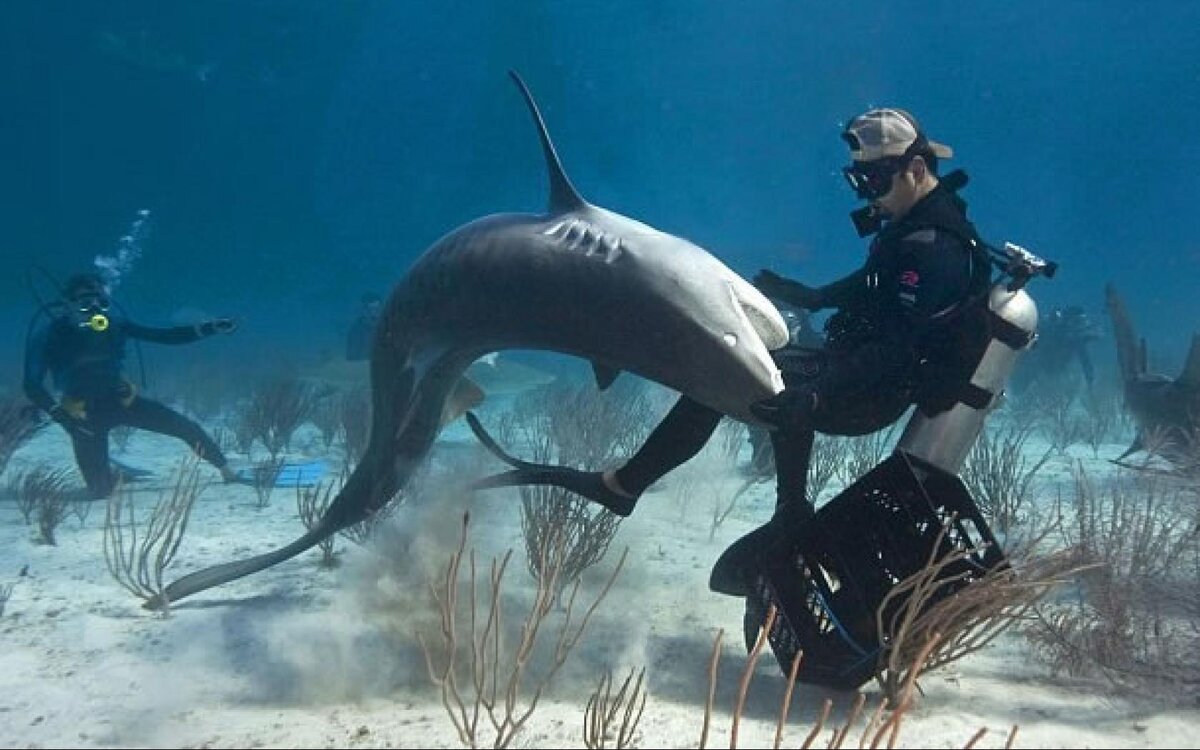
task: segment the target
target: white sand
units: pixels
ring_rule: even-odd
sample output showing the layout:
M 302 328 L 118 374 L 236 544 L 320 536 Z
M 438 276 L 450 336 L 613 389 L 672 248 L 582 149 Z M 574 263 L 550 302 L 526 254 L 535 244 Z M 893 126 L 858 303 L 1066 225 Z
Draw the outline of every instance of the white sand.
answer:
M 338 538 L 343 564 L 335 570 L 319 569 L 316 551 L 181 602 L 166 620 L 147 611 L 107 573 L 102 549 L 103 503 L 96 503 L 84 524 L 70 517 L 59 528 L 57 546 L 40 545 L 10 499 L 0 502 L 0 584 L 16 583 L 0 624 L 0 744 L 7 747 L 459 747 L 458 739 L 428 677 L 413 631 L 432 622 L 424 583 L 446 560 L 456 540 L 462 504 L 454 498 L 431 498 L 401 509 L 374 552 Z M 622 678 L 631 667 L 646 667 L 649 697 L 636 741 L 639 747 L 696 747 L 700 736 L 710 650 L 718 628 L 725 630 L 710 748 L 729 745 L 730 715 L 746 655 L 741 642 L 742 603 L 707 590 L 709 568 L 726 545 L 769 517 L 772 485 L 758 485 L 710 540 L 710 502 L 696 492 L 685 515 L 666 482 L 623 525 L 599 573 L 608 571 L 626 545 L 630 561 L 584 637 L 513 744 L 524 747 L 582 747 L 583 706 L 605 668 Z M 1014 634 L 921 680 L 926 694 L 905 721 L 899 739 L 903 746 L 962 747 L 980 727 L 989 730 L 977 747 L 1000 747 L 1015 723 L 1018 747 L 1200 747 L 1200 711 L 1163 709 L 1153 696 L 1115 695 L 1101 684 L 1058 679 L 1032 660 L 1026 642 Z M 214 483 L 200 497 L 170 579 L 208 565 L 266 551 L 296 538 L 302 531 L 291 490 L 277 489 L 268 509 L 256 510 L 252 488 Z M 478 494 L 472 502 L 472 539 L 485 559 L 508 546 L 516 550 L 506 577 L 513 592 L 528 586 L 515 490 Z M 755 673 L 738 739 L 741 747 L 771 746 L 785 681 L 768 650 Z M 123 458 L 156 471 L 157 479 L 138 485 L 137 499 L 149 507 L 183 453 L 177 442 L 139 432 Z M 853 695 L 798 685 L 783 745 L 800 746 L 824 697 L 834 698 L 836 714 L 847 710 Z M 53 427 L 17 452 L 4 478 L 33 465 L 73 466 L 65 436 Z M 306 429 L 292 445 L 294 458 L 321 455 L 314 433 Z M 1062 481 L 1069 461 L 1061 456 L 1043 470 L 1042 481 Z M 1097 473 L 1110 470 L 1088 447 L 1070 449 Z M 459 423 L 442 438 L 470 443 Z M 873 707 L 880 697 L 876 685 L 863 687 Z M 1101 456 L 1116 456 L 1124 445 L 1111 444 Z M 858 746 L 861 729 L 852 733 L 845 746 Z M 202 476 L 216 481 L 216 472 L 205 464 Z

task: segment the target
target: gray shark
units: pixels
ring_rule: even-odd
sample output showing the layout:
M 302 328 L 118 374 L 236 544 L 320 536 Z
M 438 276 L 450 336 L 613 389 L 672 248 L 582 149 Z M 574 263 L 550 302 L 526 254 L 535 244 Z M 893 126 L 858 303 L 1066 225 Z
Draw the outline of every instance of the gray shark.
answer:
M 1124 303 L 1111 283 L 1106 286 L 1106 303 L 1113 326 L 1119 369 L 1123 382 L 1124 402 L 1138 430 L 1132 445 L 1115 461 L 1120 461 L 1133 453 L 1152 447 L 1164 457 L 1181 468 L 1194 469 L 1198 456 L 1195 442 L 1200 435 L 1200 334 L 1194 334 L 1184 368 L 1179 377 L 1173 379 L 1165 375 L 1149 373 L 1144 339 L 1138 339 Z
M 274 565 L 308 549 L 338 531 L 368 518 L 399 494 L 428 453 L 441 426 L 445 402 L 470 364 L 487 353 L 508 349 L 548 350 L 591 360 L 601 388 L 623 370 L 667 386 L 732 417 L 757 424 L 748 406 L 783 390 L 782 378 L 768 351 L 785 345 L 789 333 L 779 311 L 756 289 L 700 246 L 583 200 L 565 174 L 533 97 L 517 74 L 511 73 L 535 122 L 549 174 L 549 208 L 547 214 L 493 214 L 465 224 L 433 243 L 391 292 L 373 341 L 371 360 L 372 422 L 369 444 L 363 458 L 316 526 L 297 540 L 272 552 L 194 572 L 170 584 L 163 594 L 168 603 Z M 145 604 L 149 609 L 162 607 L 161 597 Z

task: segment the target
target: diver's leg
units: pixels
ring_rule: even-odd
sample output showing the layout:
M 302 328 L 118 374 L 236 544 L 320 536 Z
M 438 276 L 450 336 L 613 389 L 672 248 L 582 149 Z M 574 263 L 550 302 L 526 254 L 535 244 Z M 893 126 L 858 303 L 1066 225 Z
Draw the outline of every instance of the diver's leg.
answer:
M 655 482 L 696 455 L 712 435 L 722 418 L 721 413 L 682 395 L 675 405 L 649 436 L 644 444 L 624 466 L 614 472 L 619 488 L 634 499 Z
M 72 434 L 71 439 L 77 465 L 87 487 L 90 496 L 94 499 L 105 499 L 112 494 L 115 484 L 115 480 L 109 462 L 108 439 L 108 427 L 90 419 L 87 424 L 90 434 Z
M 227 459 L 215 442 L 200 425 L 177 412 L 156 401 L 138 396 L 132 400 L 121 415 L 120 421 L 133 427 L 174 437 L 184 442 L 201 458 L 220 470 L 224 477 L 229 471 Z
M 808 472 L 816 433 L 812 429 L 800 430 L 775 429 L 771 433 L 771 442 L 775 455 L 777 487 L 777 507 L 794 502 L 798 502 L 808 506 L 811 512 L 812 505 L 807 496 L 807 486 Z

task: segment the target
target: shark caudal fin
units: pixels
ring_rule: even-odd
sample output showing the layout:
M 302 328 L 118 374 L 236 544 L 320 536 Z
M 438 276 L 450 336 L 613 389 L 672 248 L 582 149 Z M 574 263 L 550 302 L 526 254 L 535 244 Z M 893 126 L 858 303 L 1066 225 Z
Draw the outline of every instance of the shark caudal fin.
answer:
M 1136 335 L 1127 310 L 1113 284 L 1109 283 L 1105 289 L 1107 309 L 1111 318 L 1116 345 L 1119 370 L 1124 381 L 1130 381 L 1143 374 Z
M 534 119 L 542 146 L 548 172 L 550 192 L 549 199 L 549 213 L 561 213 L 577 209 L 586 205 L 566 175 L 547 130 L 544 121 L 535 101 L 527 86 L 515 71 L 510 70 L 509 74 L 518 87 Z

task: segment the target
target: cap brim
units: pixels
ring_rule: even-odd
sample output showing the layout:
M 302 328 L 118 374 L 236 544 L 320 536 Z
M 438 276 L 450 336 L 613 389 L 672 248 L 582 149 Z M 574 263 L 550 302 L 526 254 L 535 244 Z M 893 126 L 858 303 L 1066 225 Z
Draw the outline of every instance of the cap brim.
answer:
M 949 146 L 932 141 L 928 141 L 928 145 L 933 154 L 940 159 L 947 159 L 953 157 L 953 149 Z

